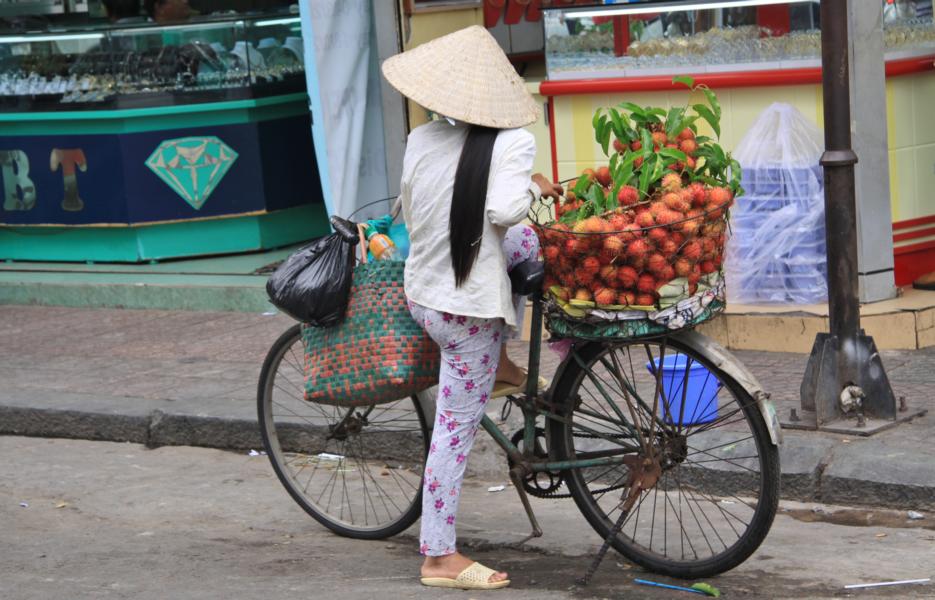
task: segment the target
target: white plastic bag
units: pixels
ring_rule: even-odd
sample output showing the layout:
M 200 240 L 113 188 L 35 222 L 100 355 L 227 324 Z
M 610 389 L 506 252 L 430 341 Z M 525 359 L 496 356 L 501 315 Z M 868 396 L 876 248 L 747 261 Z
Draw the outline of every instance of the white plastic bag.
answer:
M 823 171 L 818 162 L 823 151 L 823 133 L 790 104 L 774 103 L 762 113 L 739 144 L 734 155 L 743 168 L 742 186 L 745 191 L 731 210 L 731 237 L 728 244 L 726 268 L 728 299 L 730 303 L 753 304 L 763 303 L 808 304 L 825 302 L 827 298 Z

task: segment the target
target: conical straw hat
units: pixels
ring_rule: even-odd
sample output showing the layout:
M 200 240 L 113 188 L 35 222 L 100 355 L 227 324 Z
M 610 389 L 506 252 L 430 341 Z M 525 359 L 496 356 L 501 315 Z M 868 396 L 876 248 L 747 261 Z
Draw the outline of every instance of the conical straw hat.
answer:
M 539 107 L 525 88 L 525 84 L 493 37 L 481 26 L 471 26 L 428 42 L 413 49 L 391 57 L 383 62 L 382 71 L 389 83 L 401 93 L 429 110 L 462 122 L 502 129 L 521 127 L 535 122 L 539 116 Z

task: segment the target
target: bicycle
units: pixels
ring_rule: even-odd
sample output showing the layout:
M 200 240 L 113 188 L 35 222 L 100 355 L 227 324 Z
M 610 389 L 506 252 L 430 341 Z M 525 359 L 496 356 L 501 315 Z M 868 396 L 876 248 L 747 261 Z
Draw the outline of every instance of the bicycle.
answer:
M 745 561 L 765 539 L 775 515 L 779 496 L 779 424 L 771 403 L 754 376 L 720 346 L 693 330 L 642 339 L 576 343 L 560 364 L 548 391 L 537 390 L 542 336 L 542 263 L 524 263 L 511 271 L 514 292 L 533 297 L 527 390 L 506 400 L 521 410 L 524 427 L 509 437 L 486 415 L 480 425 L 506 453 L 512 480 L 532 526 L 531 538 L 542 534 L 528 497 L 571 497 L 587 521 L 605 541 L 598 562 L 609 544 L 632 562 L 654 572 L 681 578 L 702 578 L 726 571 Z M 258 413 L 265 448 L 278 478 L 295 501 L 316 520 L 337 534 L 359 539 L 380 539 L 400 533 L 420 518 L 423 469 L 432 431 L 417 396 L 368 407 L 345 408 L 308 403 L 302 397 L 303 354 L 298 323 L 279 336 L 265 359 L 258 383 Z

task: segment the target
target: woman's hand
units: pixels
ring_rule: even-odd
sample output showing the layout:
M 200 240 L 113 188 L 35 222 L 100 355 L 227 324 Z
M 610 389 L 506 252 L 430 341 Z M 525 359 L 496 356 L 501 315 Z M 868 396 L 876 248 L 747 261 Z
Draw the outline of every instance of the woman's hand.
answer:
M 540 173 L 536 173 L 531 176 L 531 180 L 537 184 L 541 191 L 541 196 L 552 198 L 556 203 L 564 192 L 563 188 L 558 184 L 553 184 L 550 180 Z

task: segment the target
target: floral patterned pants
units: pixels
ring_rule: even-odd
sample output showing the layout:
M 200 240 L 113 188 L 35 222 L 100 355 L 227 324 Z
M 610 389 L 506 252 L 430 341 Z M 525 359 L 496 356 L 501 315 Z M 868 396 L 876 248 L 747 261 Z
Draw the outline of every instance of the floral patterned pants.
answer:
M 456 552 L 455 524 L 461 487 L 469 454 L 487 402 L 494 387 L 500 352 L 507 326 L 502 319 L 486 319 L 439 312 L 410 302 L 410 310 L 414 318 L 441 347 L 441 366 L 434 428 L 423 480 L 423 502 L 421 523 L 420 552 L 428 556 L 442 556 Z M 509 229 L 504 240 L 504 249 L 509 270 L 518 263 L 537 257 L 539 248 L 537 237 L 529 227 L 518 225 Z

